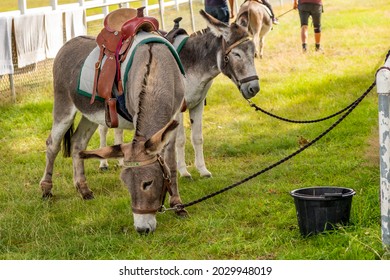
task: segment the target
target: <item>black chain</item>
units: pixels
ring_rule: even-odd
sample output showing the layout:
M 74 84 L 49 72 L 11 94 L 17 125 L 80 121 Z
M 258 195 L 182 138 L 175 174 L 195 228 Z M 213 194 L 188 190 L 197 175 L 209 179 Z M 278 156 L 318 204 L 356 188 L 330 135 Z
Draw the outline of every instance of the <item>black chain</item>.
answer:
M 309 120 L 293 120 L 278 116 L 267 111 L 261 108 L 249 100 L 247 100 L 251 107 L 255 108 L 255 111 L 260 111 L 265 114 L 275 118 L 286 122 L 295 123 L 314 123 L 324 121 L 332 118 L 343 113 L 353 106 L 356 102 L 360 102 L 363 96 L 365 96 L 365 93 L 349 105 L 343 109 L 329 116 L 317 119 Z M 390 55 L 390 50 L 386 53 L 385 62 L 385 64 Z
M 224 188 L 220 190 L 205 196 L 201 198 L 188 203 L 176 205 L 173 209 L 177 210 L 179 209 L 183 209 L 201 202 L 234 188 L 272 169 L 294 157 L 302 152 L 325 136 L 348 116 L 376 85 L 376 81 L 374 81 L 369 88 L 365 91 L 363 95 L 359 97 L 356 101 L 346 108 L 347 112 L 344 114 L 334 123 L 326 130 L 318 136 L 313 140 L 293 153 L 282 159 L 272 164 L 258 172 L 242 180 Z
M 343 109 L 333 114 L 326 117 L 321 118 L 312 120 L 293 120 L 281 117 L 271 113 L 261 108 L 248 99 L 248 101 L 251 107 L 254 107 L 256 111 L 260 111 L 270 116 L 283 121 L 293 123 L 314 123 L 324 121 L 334 117 L 346 111 L 354 105 L 361 97 L 359 97 L 359 98 L 349 105 Z

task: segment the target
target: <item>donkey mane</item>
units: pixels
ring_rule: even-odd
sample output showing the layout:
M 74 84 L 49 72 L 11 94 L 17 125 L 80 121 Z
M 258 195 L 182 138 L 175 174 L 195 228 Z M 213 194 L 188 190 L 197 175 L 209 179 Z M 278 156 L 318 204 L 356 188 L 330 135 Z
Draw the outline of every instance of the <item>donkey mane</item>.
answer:
M 139 108 L 137 124 L 135 130 L 135 135 L 141 136 L 140 131 L 142 130 L 140 127 L 141 125 L 139 120 L 141 120 L 145 114 L 144 111 L 146 110 L 144 104 L 145 97 L 146 93 L 146 89 L 148 81 L 148 78 L 150 74 L 150 70 L 152 61 L 152 53 L 151 49 L 153 45 L 148 45 L 149 47 L 148 51 L 149 53 L 149 59 L 146 65 L 146 70 L 142 83 L 141 91 L 139 95 L 139 103 L 138 108 Z
M 195 33 L 190 34 L 190 37 L 194 37 L 205 34 L 206 33 L 210 32 L 210 29 L 208 28 L 204 28 L 206 29 L 202 29 L 194 32 Z

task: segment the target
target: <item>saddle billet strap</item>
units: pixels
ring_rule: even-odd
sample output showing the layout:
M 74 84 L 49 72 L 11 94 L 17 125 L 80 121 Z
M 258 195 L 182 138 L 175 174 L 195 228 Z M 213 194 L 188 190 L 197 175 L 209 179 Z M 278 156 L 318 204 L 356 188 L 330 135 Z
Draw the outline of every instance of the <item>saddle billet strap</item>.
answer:
M 117 128 L 118 126 L 118 116 L 116 108 L 116 102 L 117 102 L 116 98 L 110 98 L 105 100 L 105 117 L 106 125 L 110 128 Z

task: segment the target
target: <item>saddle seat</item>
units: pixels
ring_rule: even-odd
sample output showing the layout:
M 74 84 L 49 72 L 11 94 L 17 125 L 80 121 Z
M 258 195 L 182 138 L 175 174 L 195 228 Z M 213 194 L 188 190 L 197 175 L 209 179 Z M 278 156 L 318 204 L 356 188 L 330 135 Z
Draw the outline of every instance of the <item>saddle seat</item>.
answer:
M 146 32 L 157 32 L 159 27 L 158 21 L 152 17 L 144 16 L 143 11 L 145 6 L 137 9 L 127 8 L 123 8 L 112 11 L 104 18 L 104 27 L 97 36 L 96 41 L 100 49 L 99 58 L 95 65 L 95 73 L 91 104 L 93 103 L 97 94 L 105 100 L 106 124 L 109 127 L 118 127 L 118 116 L 116 107 L 117 99 L 113 91 L 114 82 L 116 77 L 117 95 L 123 95 L 123 85 L 121 80 L 120 65 L 124 60 L 136 34 L 142 30 Z M 104 65 L 102 67 L 102 58 L 106 58 Z

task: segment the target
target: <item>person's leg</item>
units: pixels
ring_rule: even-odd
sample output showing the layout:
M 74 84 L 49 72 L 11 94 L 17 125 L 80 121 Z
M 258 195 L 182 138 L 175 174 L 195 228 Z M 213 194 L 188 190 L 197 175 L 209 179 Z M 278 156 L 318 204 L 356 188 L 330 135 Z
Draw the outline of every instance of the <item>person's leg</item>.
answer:
M 301 36 L 302 48 L 303 52 L 306 52 L 307 50 L 308 29 L 308 21 L 310 14 L 308 11 L 307 12 L 304 5 L 300 5 L 298 6 L 300 19 L 301 27 Z
M 307 46 L 308 30 L 308 25 L 302 25 L 301 28 L 301 36 L 302 48 L 305 53 L 307 50 Z
M 318 5 L 314 5 L 313 8 L 312 15 L 314 31 L 315 45 L 316 52 L 317 51 L 321 50 L 321 22 L 322 6 Z
M 218 7 L 218 19 L 223 22 L 227 24 L 229 24 L 230 15 L 229 14 L 229 9 L 227 3 L 225 5 Z
M 229 22 L 229 10 L 227 6 L 227 5 L 225 6 L 205 6 L 205 11 L 212 16 L 217 19 L 223 22 L 228 24 Z

